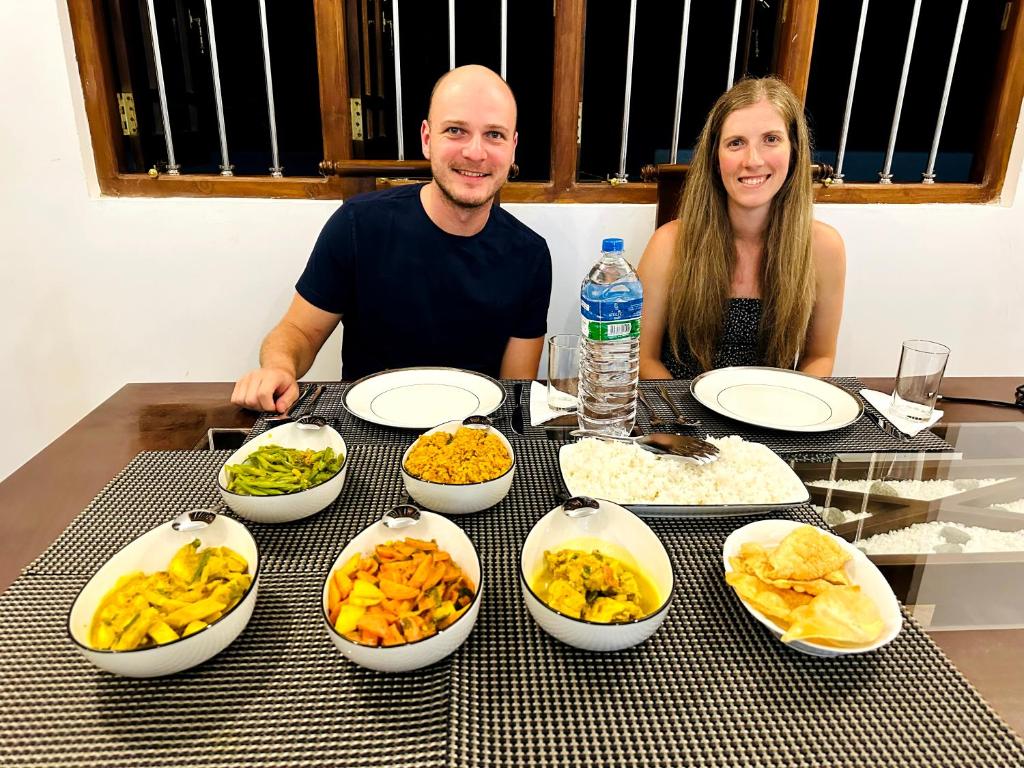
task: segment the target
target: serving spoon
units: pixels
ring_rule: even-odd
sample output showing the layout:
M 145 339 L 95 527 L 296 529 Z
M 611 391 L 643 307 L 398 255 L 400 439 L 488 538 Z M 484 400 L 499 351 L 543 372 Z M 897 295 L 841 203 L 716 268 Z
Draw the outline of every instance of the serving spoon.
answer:
M 634 444 L 643 449 L 655 454 L 687 460 L 700 465 L 711 463 L 719 458 L 719 449 L 714 445 L 704 440 L 688 436 L 658 432 L 636 437 L 614 436 L 590 430 L 573 430 L 570 435 L 578 437 L 590 437 L 610 441 Z

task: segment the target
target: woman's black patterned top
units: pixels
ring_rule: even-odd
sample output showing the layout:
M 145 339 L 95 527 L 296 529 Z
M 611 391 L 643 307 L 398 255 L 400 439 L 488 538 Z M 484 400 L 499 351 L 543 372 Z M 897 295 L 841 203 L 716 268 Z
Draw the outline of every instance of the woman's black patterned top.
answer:
M 723 332 L 713 357 L 713 368 L 733 366 L 764 365 L 759 348 L 759 333 L 762 311 L 762 300 L 755 298 L 730 298 L 724 322 Z M 661 360 L 675 379 L 691 380 L 704 371 L 693 356 L 685 339 L 681 339 L 682 360 L 677 360 L 672 352 L 669 334 L 666 329 L 663 339 Z

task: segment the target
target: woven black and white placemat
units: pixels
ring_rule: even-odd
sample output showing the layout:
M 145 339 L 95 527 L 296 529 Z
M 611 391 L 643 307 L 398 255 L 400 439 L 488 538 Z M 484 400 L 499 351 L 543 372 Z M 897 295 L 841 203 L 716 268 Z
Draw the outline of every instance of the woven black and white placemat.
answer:
M 518 470 L 509 496 L 492 510 L 455 519 L 476 542 L 486 573 L 480 618 L 467 643 L 450 659 L 422 672 L 390 676 L 367 672 L 344 660 L 331 644 L 318 612 L 323 577 L 345 542 L 399 497 L 401 445 L 354 445 L 345 490 L 331 507 L 304 521 L 278 526 L 249 525 L 265 557 L 259 597 L 249 628 L 223 654 L 195 669 L 161 680 L 135 681 L 108 676 L 88 664 L 65 637 L 66 614 L 79 587 L 114 550 L 180 508 L 217 500 L 212 478 L 225 456 L 195 452 L 140 454 L 0 600 L 0 764 L 23 765 L 505 765 L 1024 765 L 1023 746 L 915 624 L 909 621 L 896 641 L 875 654 L 827 660 L 803 656 L 783 647 L 750 617 L 721 581 L 720 550 L 727 534 L 749 520 L 744 518 L 651 521 L 669 550 L 678 581 L 673 607 L 657 634 L 638 648 L 615 654 L 587 654 L 564 646 L 541 632 L 522 605 L 517 568 L 519 547 L 533 523 L 557 503 L 557 442 L 517 439 Z M 779 515 L 820 524 L 810 507 L 799 507 Z
M 668 548 L 677 579 L 674 602 L 662 627 L 642 646 L 618 653 L 596 654 L 579 651 L 550 638 L 533 622 L 524 605 L 518 578 L 519 545 L 555 491 L 556 446 L 539 440 L 516 444 L 525 471 L 518 475 L 500 513 L 464 517 L 464 527 L 486 556 L 487 600 L 470 640 L 471 652 L 452 660 L 451 736 L 452 766 L 737 766 L 962 766 L 1024 765 L 1024 747 L 911 619 L 894 642 L 875 653 L 822 660 L 787 649 L 749 615 L 722 580 L 721 551 L 728 533 L 757 518 L 648 520 Z M 822 524 L 810 507 L 798 507 L 774 516 Z
M 82 583 L 78 577 L 51 575 L 25 575 L 0 597 L 0 765 L 72 768 L 226 766 L 363 766 L 435 768 L 446 766 L 450 660 L 410 674 L 389 675 L 368 671 L 345 660 L 329 640 L 318 611 L 323 580 L 302 574 L 266 573 L 261 576 L 256 606 L 247 628 L 224 652 L 198 667 L 169 677 L 145 680 L 118 677 L 96 670 L 75 648 L 66 634 L 67 612 Z

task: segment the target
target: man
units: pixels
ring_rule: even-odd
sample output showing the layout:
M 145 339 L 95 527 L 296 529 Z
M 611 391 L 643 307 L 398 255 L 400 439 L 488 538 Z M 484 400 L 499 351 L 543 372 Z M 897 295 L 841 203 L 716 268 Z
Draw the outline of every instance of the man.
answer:
M 233 389 L 232 402 L 252 409 L 285 412 L 298 397 L 297 379 L 308 371 L 318 351 L 340 321 L 344 323 L 342 379 L 352 380 L 388 368 L 424 365 L 461 367 L 504 378 L 534 378 L 541 356 L 551 284 L 551 258 L 545 240 L 493 203 L 508 176 L 517 144 L 515 99 L 506 83 L 488 68 L 472 65 L 451 70 L 436 83 L 421 131 L 422 154 L 430 161 L 433 181 L 423 186 L 405 186 L 358 196 L 343 204 L 324 227 L 298 284 L 289 310 L 260 346 L 260 367 L 241 378 Z

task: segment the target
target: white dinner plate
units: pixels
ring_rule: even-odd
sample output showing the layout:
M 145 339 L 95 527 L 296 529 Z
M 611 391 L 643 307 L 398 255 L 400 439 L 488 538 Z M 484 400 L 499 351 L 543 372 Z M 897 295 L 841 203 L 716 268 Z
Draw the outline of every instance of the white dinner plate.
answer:
M 902 625 L 902 616 L 897 598 L 883 575 L 866 554 L 845 540 L 827 532 L 820 532 L 836 541 L 852 557 L 845 565 L 845 570 L 852 583 L 859 586 L 863 594 L 871 599 L 877 607 L 885 625 L 880 637 L 869 645 L 850 648 L 831 646 L 807 640 L 794 640 L 786 645 L 805 654 L 828 657 L 868 652 L 880 648 L 893 640 L 900 632 Z M 786 535 L 804 524 L 789 520 L 769 519 L 748 524 L 736 530 L 726 538 L 723 548 L 723 560 L 726 573 L 733 570 L 728 558 L 738 555 L 743 544 L 751 542 L 760 544 L 767 549 L 777 546 Z M 784 630 L 771 619 L 736 595 L 747 611 L 772 632 L 776 638 L 781 638 Z
M 471 415 L 488 415 L 497 410 L 505 400 L 505 390 L 496 380 L 482 374 L 454 368 L 415 367 L 385 371 L 362 378 L 349 387 L 344 396 L 344 405 L 351 414 L 365 421 L 386 426 L 409 429 L 426 429 L 448 421 L 463 419 Z
M 744 423 L 777 430 L 797 432 L 824 432 L 842 428 L 855 422 L 863 413 L 864 404 L 858 397 L 835 385 L 813 376 L 795 371 L 765 367 L 728 367 L 705 372 L 691 381 L 690 390 L 696 400 L 717 413 Z

